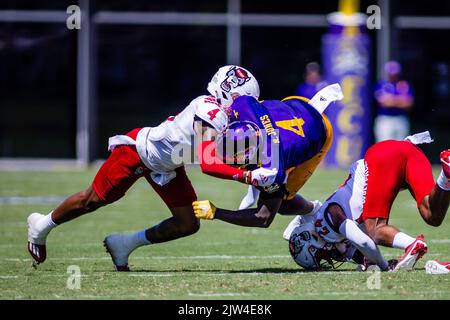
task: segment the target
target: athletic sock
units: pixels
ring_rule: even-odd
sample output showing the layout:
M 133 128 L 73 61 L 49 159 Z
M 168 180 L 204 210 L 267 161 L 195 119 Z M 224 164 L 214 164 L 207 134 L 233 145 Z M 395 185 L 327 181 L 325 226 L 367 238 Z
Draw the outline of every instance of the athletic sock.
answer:
M 444 190 L 449 191 L 450 191 L 450 179 L 449 177 L 448 179 L 442 169 L 440 173 L 440 174 L 436 182 L 439 187 Z
M 392 246 L 394 247 L 392 248 L 405 249 L 412 244 L 415 240 L 415 239 L 408 235 L 402 232 L 398 232 L 394 237 Z
M 133 250 L 137 248 L 142 246 L 151 244 L 151 242 L 147 239 L 145 234 L 147 230 L 143 230 L 130 234 L 125 234 L 124 236 L 124 240 L 125 246 L 131 250 Z
M 38 220 L 37 227 L 39 231 L 40 229 L 40 234 L 47 234 L 49 233 L 51 229 L 55 228 L 58 225 L 54 223 L 51 217 L 53 211 L 48 214 L 42 217 L 43 218 Z

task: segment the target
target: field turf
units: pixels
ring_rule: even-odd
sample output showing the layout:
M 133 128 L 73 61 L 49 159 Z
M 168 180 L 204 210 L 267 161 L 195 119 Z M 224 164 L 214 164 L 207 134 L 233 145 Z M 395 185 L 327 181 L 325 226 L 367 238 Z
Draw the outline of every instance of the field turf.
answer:
M 269 229 L 246 228 L 230 225 L 220 221 L 202 221 L 200 231 L 193 236 L 166 243 L 139 248 L 130 258 L 131 273 L 116 273 L 102 245 L 103 238 L 110 233 L 137 231 L 156 224 L 171 214 L 143 178 L 135 184 L 121 201 L 54 229 L 48 239 L 48 260 L 34 269 L 26 248 L 26 217 L 32 212 L 48 213 L 55 205 L 47 196 L 65 196 L 83 189 L 90 183 L 95 173 L 95 168 L 85 171 L 28 172 L 0 172 L 0 299 L 428 299 L 450 299 L 450 275 L 426 275 L 423 264 L 429 259 L 450 260 L 450 221 L 448 217 L 440 228 L 428 227 L 420 218 L 413 199 L 407 191 L 399 195 L 393 208 L 390 222 L 413 236 L 423 232 L 427 237 L 430 252 L 417 264 L 417 270 L 410 272 L 381 274 L 380 289 L 367 289 L 367 278 L 373 274 L 354 271 L 355 265 L 345 264 L 335 271 L 319 273 L 303 272 L 290 257 L 286 240 L 282 240 L 282 232 L 292 217 L 278 215 Z M 204 175 L 192 168 L 188 173 L 200 199 L 210 199 L 219 207 L 236 208 L 246 190 L 245 186 L 235 182 L 222 181 Z M 307 198 L 324 200 L 346 178 L 346 171 L 320 169 L 304 187 L 303 194 Z M 68 269 L 73 264 L 81 269 L 81 289 L 67 289 Z M 401 256 L 400 250 L 382 248 L 388 259 Z M 16 198 L 12 197 L 38 197 L 34 198 Z

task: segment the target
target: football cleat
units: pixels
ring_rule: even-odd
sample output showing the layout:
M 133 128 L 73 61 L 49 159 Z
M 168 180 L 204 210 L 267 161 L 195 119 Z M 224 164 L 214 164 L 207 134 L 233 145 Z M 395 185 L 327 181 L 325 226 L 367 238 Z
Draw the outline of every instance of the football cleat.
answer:
M 443 262 L 435 260 L 428 260 L 425 265 L 425 269 L 427 274 L 445 274 L 450 273 L 450 262 Z
M 443 151 L 442 151 L 440 155 L 440 158 L 442 169 L 445 175 L 449 180 L 450 178 L 450 149 L 448 149 Z
M 200 219 L 209 220 L 213 220 L 215 215 L 216 209 L 216 207 L 208 200 L 205 200 L 201 201 L 196 201 L 192 203 L 193 208 L 196 218 Z
M 288 225 L 284 231 L 283 234 L 283 238 L 288 241 L 290 241 L 289 240 L 294 229 L 301 225 L 303 221 L 303 219 L 301 215 L 298 215 L 294 217 L 294 218 Z
M 49 232 L 42 232 L 38 227 L 38 221 L 44 217 L 44 215 L 37 213 L 33 213 L 28 216 L 27 220 L 28 228 L 28 243 L 27 247 L 28 251 L 33 258 L 38 264 L 43 263 L 46 259 L 46 238 Z
M 405 249 L 405 253 L 399 260 L 397 264 L 393 270 L 395 272 L 401 270 L 412 270 L 415 265 L 419 259 L 423 257 L 423 255 L 428 251 L 427 246 L 424 240 L 424 235 L 419 235 L 413 243 Z
M 314 219 L 316 214 L 319 210 L 321 208 L 322 204 L 319 200 L 314 200 L 313 202 L 312 200 L 313 207 L 312 211 L 306 214 L 302 215 L 298 215 L 294 217 L 294 218 L 289 224 L 286 228 L 283 233 L 283 238 L 288 241 L 289 241 L 291 234 L 294 229 L 302 224 L 307 223 L 314 223 Z
M 103 242 L 104 246 L 111 257 L 115 268 L 118 271 L 130 271 L 128 264 L 128 258 L 132 250 L 127 247 L 124 242 L 124 235 L 118 234 L 113 234 L 106 237 Z
M 389 271 L 393 271 L 397 265 L 399 261 L 396 259 L 392 259 L 388 260 L 388 269 Z
M 318 200 L 317 200 L 312 201 L 312 202 L 314 206 L 312 211 L 302 216 L 304 222 L 306 223 L 310 222 L 314 222 L 317 212 L 319 211 L 322 206 L 322 202 L 321 202 Z

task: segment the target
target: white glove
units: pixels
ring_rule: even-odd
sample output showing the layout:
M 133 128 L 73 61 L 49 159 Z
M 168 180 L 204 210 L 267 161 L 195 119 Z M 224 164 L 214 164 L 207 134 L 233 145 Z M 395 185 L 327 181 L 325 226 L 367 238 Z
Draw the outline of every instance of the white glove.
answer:
M 276 168 L 270 169 L 263 168 L 259 168 L 252 171 L 251 172 L 252 185 L 257 186 L 264 187 L 269 186 L 273 184 L 276 178 L 278 171 Z
M 239 205 L 239 210 L 247 209 L 248 208 L 255 204 L 259 196 L 260 191 L 255 187 L 253 185 L 249 185 L 247 194 L 246 195 L 242 200 L 240 206 Z

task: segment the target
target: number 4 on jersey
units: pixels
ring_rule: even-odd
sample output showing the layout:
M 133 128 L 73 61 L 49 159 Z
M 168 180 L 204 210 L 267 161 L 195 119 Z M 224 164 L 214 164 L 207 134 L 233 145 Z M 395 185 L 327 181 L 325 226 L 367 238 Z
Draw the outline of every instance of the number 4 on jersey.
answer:
M 294 119 L 288 120 L 278 121 L 274 123 L 280 128 L 291 131 L 302 137 L 305 137 L 305 135 L 302 127 L 305 122 L 302 118 L 295 118 L 294 116 Z
M 219 109 L 214 109 L 210 111 L 206 114 L 210 117 L 210 120 L 212 120 L 216 117 L 217 113 L 221 110 Z

